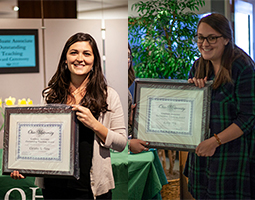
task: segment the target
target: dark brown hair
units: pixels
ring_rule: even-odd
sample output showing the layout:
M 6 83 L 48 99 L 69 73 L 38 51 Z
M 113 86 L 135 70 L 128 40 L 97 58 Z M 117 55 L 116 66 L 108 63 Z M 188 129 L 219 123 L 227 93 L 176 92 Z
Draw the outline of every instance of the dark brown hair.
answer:
M 97 117 L 101 114 L 99 113 L 108 111 L 108 104 L 106 103 L 107 93 L 107 86 L 105 78 L 102 72 L 100 55 L 98 50 L 97 45 L 94 39 L 91 35 L 84 33 L 77 33 L 70 37 L 67 41 L 62 51 L 57 70 L 49 82 L 47 87 L 41 92 L 47 103 L 67 103 L 67 96 L 70 95 L 69 87 L 71 80 L 70 72 L 65 63 L 66 59 L 66 55 L 71 45 L 77 42 L 88 41 L 92 49 L 94 56 L 94 63 L 92 69 L 88 75 L 88 83 L 86 89 L 86 93 L 80 103 L 82 105 L 89 108 L 95 117 Z
M 226 17 L 224 15 L 216 13 L 213 13 L 202 18 L 199 22 L 197 27 L 200 27 L 199 26 L 202 22 L 207 24 L 222 35 L 223 37 L 224 38 L 229 40 L 228 44 L 225 47 L 223 54 L 221 58 L 221 65 L 219 70 L 216 76 L 214 81 L 213 86 L 214 89 L 218 88 L 221 84 L 232 81 L 231 74 L 232 65 L 233 61 L 240 57 L 243 59 L 246 64 L 250 64 L 253 63 L 253 62 L 249 56 L 242 50 L 234 44 L 233 36 L 233 32 L 231 28 L 230 23 Z M 196 61 L 195 66 L 197 66 L 195 76 L 197 78 L 203 78 L 207 76 L 208 78 L 213 72 L 213 67 L 211 61 L 203 59 L 202 55 L 200 58 Z
M 129 67 L 128 70 L 128 87 L 130 87 L 134 81 L 135 79 L 135 74 L 132 63 L 132 59 L 130 62 L 130 66 L 127 67 Z M 132 53 L 131 48 L 129 42 L 128 44 L 128 48 L 130 52 L 130 53 L 132 57 Z

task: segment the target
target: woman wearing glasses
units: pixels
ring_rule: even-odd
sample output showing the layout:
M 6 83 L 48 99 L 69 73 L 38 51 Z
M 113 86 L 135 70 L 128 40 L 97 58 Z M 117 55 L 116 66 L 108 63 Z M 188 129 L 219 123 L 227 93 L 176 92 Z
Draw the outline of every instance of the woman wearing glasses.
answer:
M 199 144 L 196 149 L 195 153 L 190 153 L 187 160 L 184 173 L 189 179 L 189 183 L 188 187 L 190 192 L 195 199 L 251 199 L 255 198 L 254 188 L 255 172 L 251 170 L 255 169 L 255 156 L 254 147 L 255 131 L 254 127 L 255 123 L 255 63 L 246 53 L 234 44 L 232 32 L 229 22 L 222 14 L 211 14 L 201 19 L 198 24 L 196 40 L 201 56 L 194 64 L 191 70 L 188 81 L 195 84 L 198 87 L 204 87 L 206 80 L 213 80 L 213 86 L 211 99 L 210 122 L 210 137 Z

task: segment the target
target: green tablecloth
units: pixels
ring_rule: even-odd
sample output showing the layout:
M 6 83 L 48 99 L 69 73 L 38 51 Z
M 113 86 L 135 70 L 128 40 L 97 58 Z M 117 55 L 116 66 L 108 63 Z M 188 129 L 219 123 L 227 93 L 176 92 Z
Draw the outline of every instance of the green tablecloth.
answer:
M 128 154 L 127 148 L 122 152 L 111 152 L 111 156 L 113 172 L 115 181 L 115 189 L 111 191 L 113 195 L 113 199 L 151 199 L 154 197 L 161 199 L 159 193 L 162 187 L 162 185 L 167 184 L 167 181 L 156 151 L 154 150 L 137 154 Z M 4 199 L 8 196 L 10 197 L 6 199 L 42 199 L 42 195 L 41 191 L 38 187 L 34 185 L 34 177 L 28 177 L 22 180 L 13 180 L 8 176 L 0 175 L 0 199 Z M 0 149 L 0 174 L 2 174 L 2 149 Z
M 114 177 L 115 179 L 115 184 L 116 188 L 112 191 L 113 193 L 113 199 L 132 199 L 136 200 L 145 199 L 161 199 L 160 193 L 162 186 L 168 183 L 163 169 L 156 150 L 151 149 L 149 152 L 144 152 L 137 154 L 127 154 L 127 148 L 122 152 L 112 152 L 111 157 Z M 128 174 L 126 173 L 128 169 Z
M 112 199 L 127 199 L 128 193 L 128 150 L 127 145 L 125 149 L 123 152 L 111 152 L 111 159 L 113 172 L 115 183 L 115 189 L 112 190 Z
M 128 176 L 129 180 L 128 189 L 128 199 L 161 199 L 160 193 L 159 193 L 162 188 L 162 186 L 168 183 L 156 150 L 151 150 L 148 152 L 144 152 L 137 154 L 130 154 L 128 157 Z

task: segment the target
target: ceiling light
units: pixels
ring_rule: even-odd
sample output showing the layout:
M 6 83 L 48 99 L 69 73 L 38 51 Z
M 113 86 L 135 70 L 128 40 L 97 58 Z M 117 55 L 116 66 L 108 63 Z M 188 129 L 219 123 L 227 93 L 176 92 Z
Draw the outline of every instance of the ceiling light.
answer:
M 19 9 L 19 7 L 17 6 L 13 6 L 13 10 L 16 11 L 20 10 Z

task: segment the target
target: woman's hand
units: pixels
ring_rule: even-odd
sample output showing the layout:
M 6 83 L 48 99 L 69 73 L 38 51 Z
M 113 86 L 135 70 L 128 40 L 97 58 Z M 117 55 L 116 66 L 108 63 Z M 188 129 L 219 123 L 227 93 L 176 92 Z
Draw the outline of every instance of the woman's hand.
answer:
M 195 79 L 197 78 L 188 79 L 189 84 L 190 83 L 194 83 L 195 85 L 196 86 L 200 88 L 204 87 L 206 82 L 207 82 L 207 77 L 203 78 L 205 79 Z
M 105 142 L 108 133 L 108 129 L 99 122 L 93 115 L 89 109 L 83 106 L 79 105 L 72 105 L 73 109 L 72 110 L 76 111 L 77 119 L 82 122 L 85 126 L 94 131 L 100 139 L 104 142 Z
M 131 139 L 129 144 L 129 148 L 131 152 L 135 153 L 139 153 L 143 151 L 148 151 L 149 149 L 145 146 L 149 144 L 148 142 L 138 139 Z
M 73 109 L 71 110 L 77 111 L 76 114 L 77 115 L 77 119 L 80 121 L 87 127 L 94 131 L 95 131 L 98 121 L 95 118 L 89 109 L 83 106 L 79 105 L 72 105 Z
M 18 172 L 20 171 L 13 171 L 10 175 L 11 178 L 16 180 L 19 179 L 23 179 L 26 177 L 24 176 L 23 175 Z
M 218 146 L 217 140 L 213 137 L 210 138 L 205 140 L 200 143 L 197 147 L 195 151 L 195 153 L 199 156 L 207 157 L 209 156 L 213 156 L 215 152 L 215 151 Z

